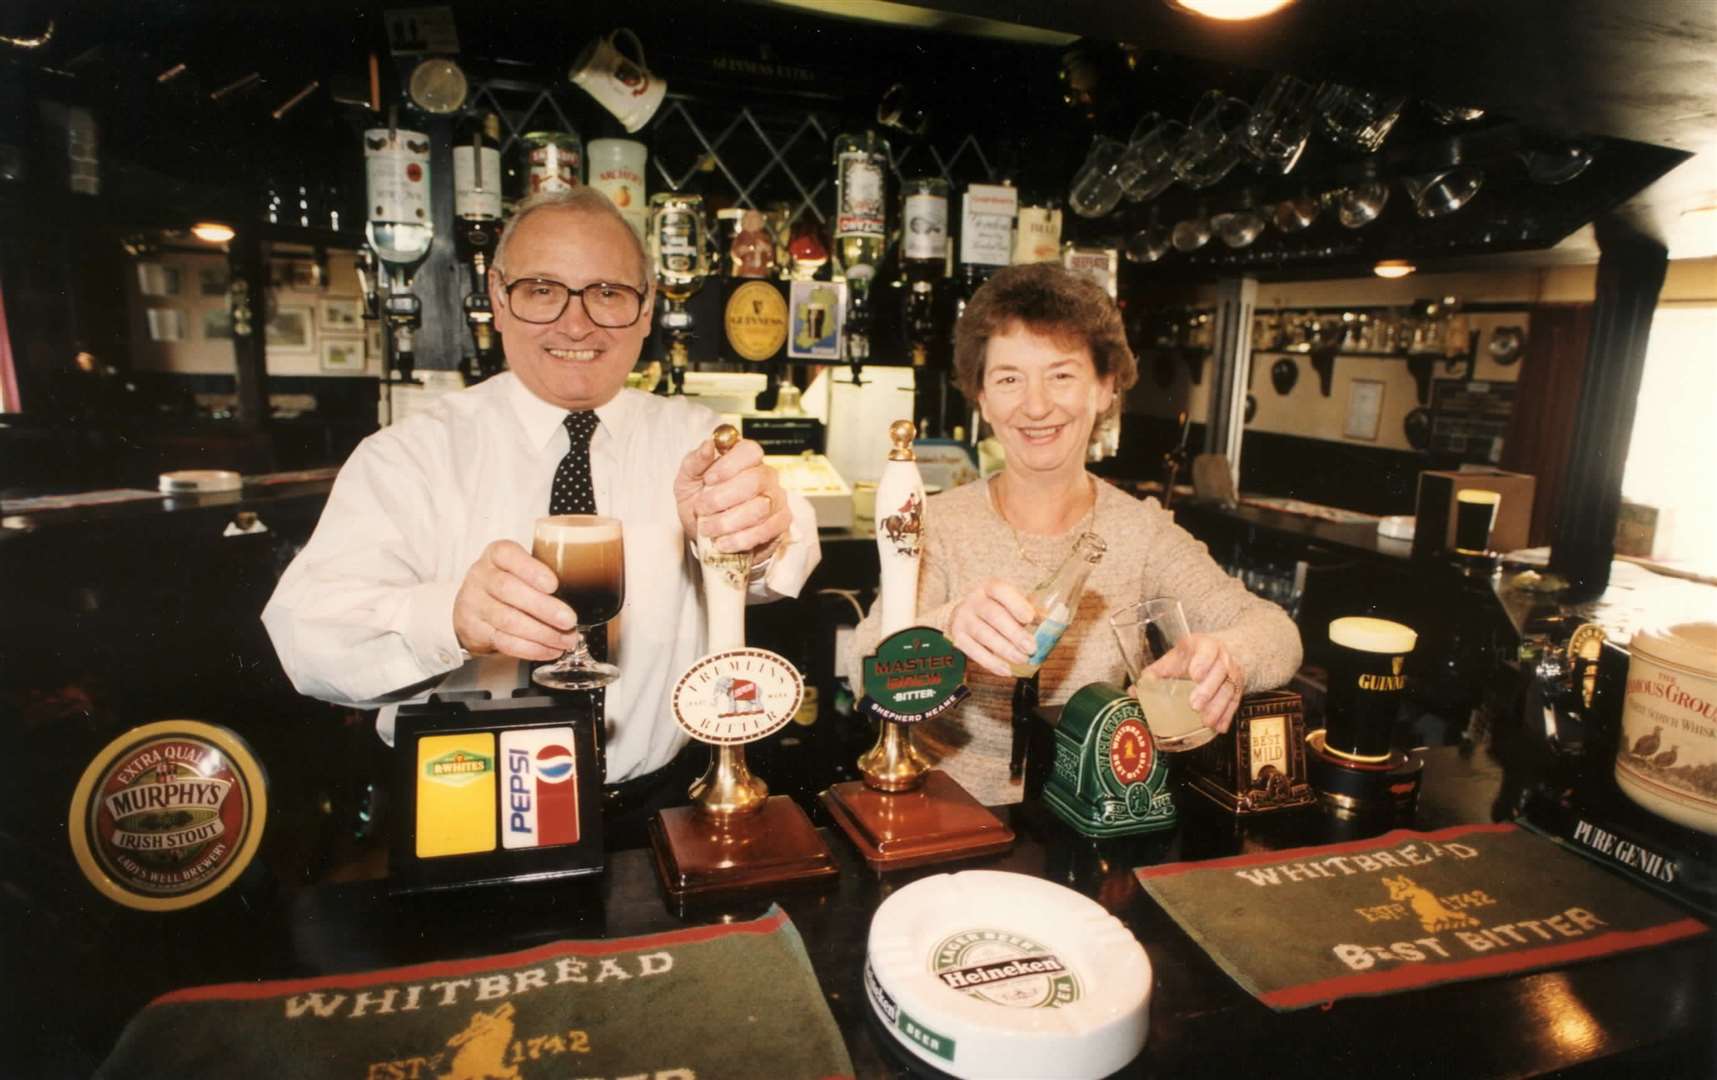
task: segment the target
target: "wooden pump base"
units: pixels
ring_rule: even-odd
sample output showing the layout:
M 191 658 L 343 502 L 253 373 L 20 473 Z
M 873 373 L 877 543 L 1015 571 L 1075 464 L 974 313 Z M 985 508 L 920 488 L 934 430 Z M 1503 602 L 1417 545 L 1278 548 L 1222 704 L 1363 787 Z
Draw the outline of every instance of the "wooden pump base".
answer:
M 664 890 L 675 902 L 797 884 L 814 884 L 834 879 L 838 873 L 830 850 L 803 810 L 787 796 L 769 796 L 758 810 L 741 815 L 711 815 L 692 805 L 663 809 L 649 824 L 656 871 Z
M 891 793 L 879 791 L 858 780 L 834 785 L 821 795 L 824 806 L 874 870 L 891 870 L 1005 852 L 1014 844 L 1015 834 L 943 770 L 931 770 L 916 790 Z

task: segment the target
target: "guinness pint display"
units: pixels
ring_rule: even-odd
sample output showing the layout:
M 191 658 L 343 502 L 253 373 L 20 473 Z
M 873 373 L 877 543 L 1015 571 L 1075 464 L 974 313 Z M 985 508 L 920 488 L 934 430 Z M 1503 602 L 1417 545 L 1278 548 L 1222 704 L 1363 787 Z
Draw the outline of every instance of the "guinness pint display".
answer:
M 1393 747 L 1392 735 L 1405 687 L 1405 657 L 1416 645 L 1417 633 L 1406 625 L 1370 617 L 1343 617 L 1331 622 L 1329 630 L 1332 652 L 1328 683 L 1325 728 L 1307 733 L 1309 776 L 1327 810 L 1344 820 L 1370 820 L 1375 816 L 1393 816 L 1399 824 L 1412 819 L 1425 762 L 1418 752 L 1407 753 Z
M 1485 556 L 1489 551 L 1491 530 L 1501 499 L 1499 492 L 1481 489 L 1464 489 L 1456 495 L 1455 549 L 1458 554 L 1469 556 Z
M 749 553 L 721 553 L 710 539 L 699 536 L 698 554 L 702 570 L 710 653 L 687 669 L 672 693 L 674 719 L 693 738 L 712 745 L 711 766 L 690 791 L 694 805 L 664 809 L 649 822 L 658 877 L 670 898 L 679 903 L 742 891 L 833 879 L 837 874 L 830 851 L 802 809 L 788 796 L 769 796 L 767 785 L 747 768 L 743 744 L 774 734 L 792 718 L 803 696 L 803 679 L 791 663 L 777 653 L 745 646 L 744 605 L 751 564 Z M 728 452 L 739 440 L 738 430 L 725 423 L 713 433 L 717 454 Z
M 1335 619 L 1328 626 L 1332 655 L 1329 678 L 1325 746 L 1330 754 L 1367 765 L 1387 761 L 1392 747 L 1391 736 L 1405 686 L 1404 663 L 1417 641 L 1417 632 L 1401 624 L 1376 618 L 1355 616 Z
M 933 769 L 912 743 L 911 725 L 955 709 L 968 693 L 964 685 L 965 658 L 944 635 L 931 628 L 915 625 L 925 494 L 912 446 L 914 427 L 902 419 L 890 425 L 891 450 L 877 486 L 876 538 L 880 567 L 881 640 L 876 654 L 863 659 L 863 695 L 858 708 L 881 724 L 877 744 L 858 760 L 863 781 L 836 784 L 822 794 L 824 806 L 874 869 L 900 868 L 1005 851 L 1012 845 L 1015 835 L 945 772 Z

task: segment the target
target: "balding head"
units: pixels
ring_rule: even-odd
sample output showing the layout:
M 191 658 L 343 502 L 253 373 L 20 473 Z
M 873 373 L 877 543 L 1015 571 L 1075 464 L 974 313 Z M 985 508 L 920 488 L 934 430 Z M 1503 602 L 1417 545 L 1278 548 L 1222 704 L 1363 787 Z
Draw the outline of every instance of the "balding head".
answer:
M 508 268 L 507 256 L 510 242 L 525 222 L 535 215 L 551 210 L 607 218 L 625 227 L 638 269 L 638 278 L 632 283 L 647 292 L 653 278 L 653 272 L 643 245 L 627 220 L 603 193 L 589 186 L 580 186 L 570 190 L 538 193 L 521 201 L 501 233 L 493 261 L 494 267 L 506 277 Z

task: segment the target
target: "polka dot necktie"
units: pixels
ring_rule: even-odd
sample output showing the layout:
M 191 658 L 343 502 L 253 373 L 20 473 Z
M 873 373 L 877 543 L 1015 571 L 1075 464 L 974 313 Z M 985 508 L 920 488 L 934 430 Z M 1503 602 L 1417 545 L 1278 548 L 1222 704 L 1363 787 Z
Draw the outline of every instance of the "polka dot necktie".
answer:
M 589 451 L 590 441 L 598 425 L 598 416 L 592 411 L 569 412 L 563 421 L 570 438 L 569 450 L 558 466 L 551 491 L 549 514 L 596 514 L 597 510 L 592 481 Z M 607 660 L 606 624 L 584 630 L 589 652 L 598 660 Z M 605 694 L 602 688 L 591 691 L 595 715 L 602 716 Z

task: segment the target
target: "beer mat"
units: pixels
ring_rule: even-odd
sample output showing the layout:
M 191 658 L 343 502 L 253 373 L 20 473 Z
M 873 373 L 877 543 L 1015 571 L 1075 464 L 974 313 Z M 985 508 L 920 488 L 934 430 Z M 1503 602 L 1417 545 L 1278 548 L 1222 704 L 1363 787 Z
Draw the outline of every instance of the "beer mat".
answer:
M 144 500 L 162 500 L 165 496 L 162 492 L 139 489 L 111 489 L 69 494 L 36 496 L 0 500 L 0 510 L 12 513 L 39 512 Z
M 1134 873 L 1153 898 L 1241 986 L 1275 1010 L 1286 1011 L 1348 997 L 1378 995 L 1444 983 L 1541 969 L 1692 937 L 1708 928 L 1669 903 L 1526 830 L 1505 824 L 1456 827 L 1429 833 L 1398 829 L 1372 840 L 1138 869 Z
M 325 977 L 196 987 L 162 995 L 134 1016 L 96 1076 L 110 1078 L 221 1076 L 304 1078 L 430 1077 L 453 1080 L 652 1076 L 704 1080 L 725 1077 L 851 1077 L 854 1069 L 796 929 L 779 906 L 757 920 L 606 941 L 564 941 L 508 954 Z

